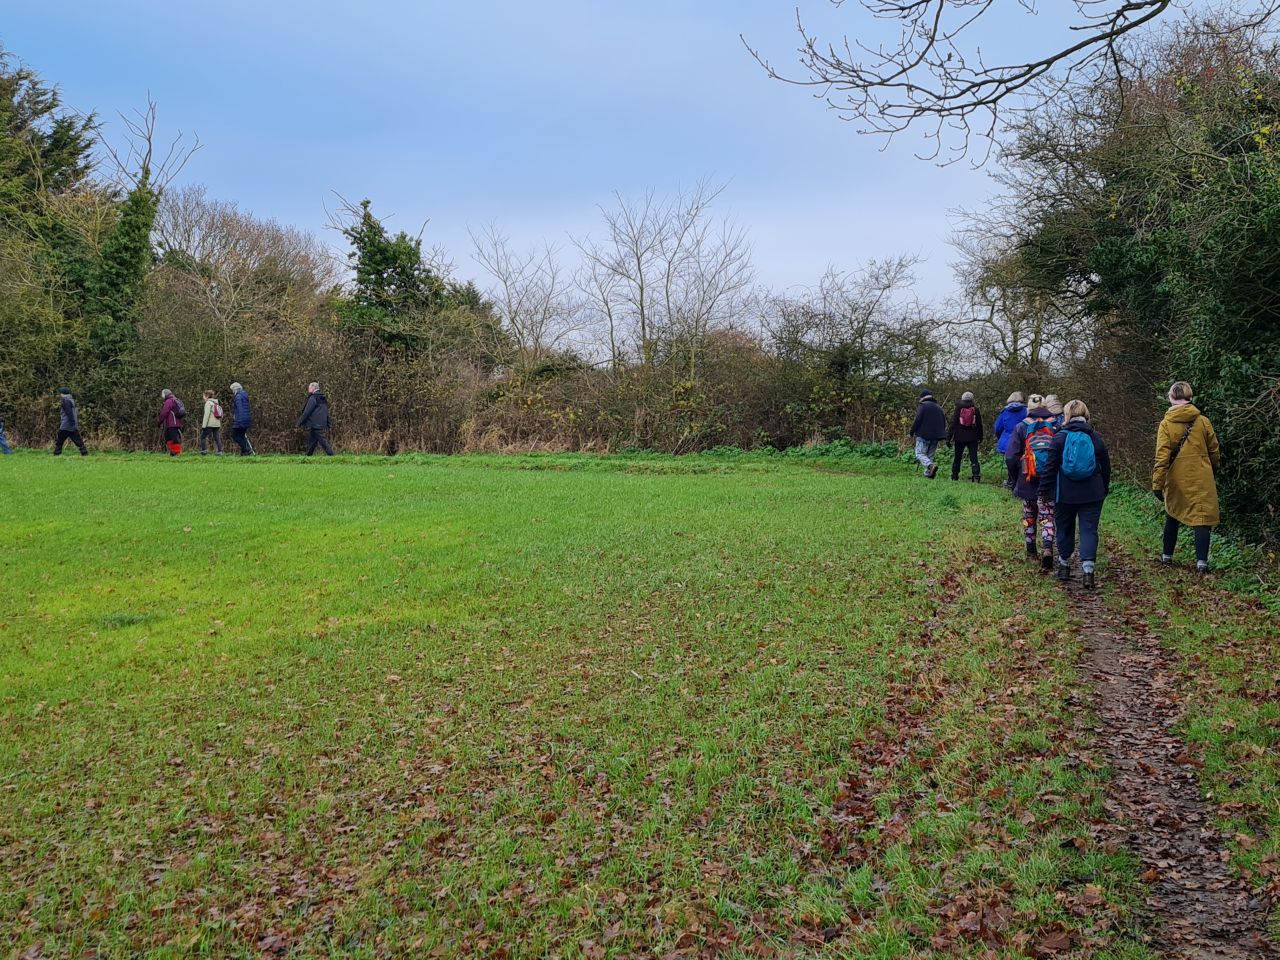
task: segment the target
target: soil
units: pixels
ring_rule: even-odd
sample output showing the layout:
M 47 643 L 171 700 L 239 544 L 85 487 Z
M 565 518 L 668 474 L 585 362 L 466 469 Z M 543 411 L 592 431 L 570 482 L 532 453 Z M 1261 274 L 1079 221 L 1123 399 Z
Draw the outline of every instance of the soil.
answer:
M 1143 938 L 1164 957 L 1189 959 L 1274 957 L 1278 953 L 1265 934 L 1270 904 L 1236 876 L 1230 864 L 1226 838 L 1214 827 L 1215 809 L 1202 795 L 1197 772 L 1202 764 L 1175 731 L 1180 715 L 1174 662 L 1145 621 L 1142 611 L 1150 609 L 1149 591 L 1126 560 L 1110 564 L 1098 591 L 1083 591 L 1078 570 L 1068 587 L 1085 643 L 1084 671 L 1091 684 L 1099 723 L 1095 737 L 1113 772 L 1107 808 L 1120 838 L 1141 860 L 1142 879 L 1149 884 Z

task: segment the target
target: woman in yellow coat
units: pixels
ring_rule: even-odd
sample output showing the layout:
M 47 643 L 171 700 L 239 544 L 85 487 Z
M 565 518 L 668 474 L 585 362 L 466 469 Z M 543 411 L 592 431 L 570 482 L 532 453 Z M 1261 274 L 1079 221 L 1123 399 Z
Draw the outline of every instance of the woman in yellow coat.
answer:
M 1193 527 L 1198 571 L 1207 573 L 1211 528 L 1220 522 L 1219 504 L 1214 475 L 1220 459 L 1219 444 L 1213 426 L 1192 402 L 1192 388 L 1188 383 L 1180 381 L 1172 385 L 1168 395 L 1170 406 L 1159 427 L 1152 484 L 1154 495 L 1164 503 L 1166 512 L 1161 563 L 1171 564 L 1180 526 Z

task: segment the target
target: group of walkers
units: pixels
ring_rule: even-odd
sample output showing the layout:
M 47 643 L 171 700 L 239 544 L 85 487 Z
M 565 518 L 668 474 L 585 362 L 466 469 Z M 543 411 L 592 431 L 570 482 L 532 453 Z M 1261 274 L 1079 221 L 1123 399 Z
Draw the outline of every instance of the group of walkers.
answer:
M 1089 407 L 1080 399 L 1061 404 L 1055 395 L 1011 393 L 993 428 L 1008 473 L 1004 484 L 1022 504 L 1022 525 L 1026 555 L 1063 582 L 1071 579 L 1071 559 L 1078 546 L 1084 588 L 1094 589 L 1101 513 L 1111 485 L 1111 460 L 1104 439 L 1093 429 Z M 1160 562 L 1171 565 L 1181 526 L 1193 528 L 1197 570 L 1207 573 L 1211 531 L 1220 519 L 1214 472 L 1219 465 L 1220 449 L 1213 426 L 1194 404 L 1190 384 L 1179 380 L 1168 391 L 1169 406 L 1157 434 L 1152 490 L 1166 511 Z M 968 453 L 972 482 L 981 482 L 978 446 L 984 438 L 982 417 L 971 392 L 965 392 L 949 419 L 928 388 L 923 390 L 911 432 L 915 442 L 915 454 L 929 480 L 939 473 L 935 453 L 944 440 L 953 445 L 952 480 L 958 482 L 963 459 Z
M 329 402 L 316 381 L 308 385 L 308 396 L 296 426 L 308 430 L 308 457 L 318 448 L 331 457 L 334 453 L 328 438 L 330 423 Z M 187 413 L 185 404 L 168 388 L 161 391 L 161 406 L 155 422 L 162 431 L 169 456 L 180 456 L 183 449 L 183 434 Z M 214 390 L 204 390 L 199 437 L 199 451 L 203 456 L 213 450 L 218 457 L 223 455 L 222 427 L 227 415 Z M 253 423 L 249 395 L 241 383 L 231 383 L 231 441 L 237 445 L 241 456 L 253 456 L 256 452 L 248 435 Z M 61 387 L 58 392 L 60 404 L 60 421 L 54 451 L 55 456 L 61 455 L 66 441 L 71 441 L 83 457 L 89 453 L 81 435 L 78 406 L 69 388 Z M 0 453 L 12 453 L 0 421 Z

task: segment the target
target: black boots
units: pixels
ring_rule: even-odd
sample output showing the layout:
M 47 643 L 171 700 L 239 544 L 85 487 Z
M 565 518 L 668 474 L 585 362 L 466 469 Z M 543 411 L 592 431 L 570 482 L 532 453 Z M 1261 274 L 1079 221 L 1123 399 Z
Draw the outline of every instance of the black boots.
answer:
M 1095 588 L 1095 576 L 1093 571 L 1085 571 L 1082 576 L 1082 584 L 1085 589 L 1092 590 Z

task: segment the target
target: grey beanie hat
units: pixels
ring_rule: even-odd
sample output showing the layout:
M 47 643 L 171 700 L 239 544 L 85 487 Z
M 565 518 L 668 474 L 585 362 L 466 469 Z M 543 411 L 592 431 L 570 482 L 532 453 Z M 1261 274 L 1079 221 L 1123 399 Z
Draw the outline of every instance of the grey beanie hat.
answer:
M 962 394 L 961 398 L 961 402 L 971 401 L 975 400 L 973 392 L 967 391 Z

